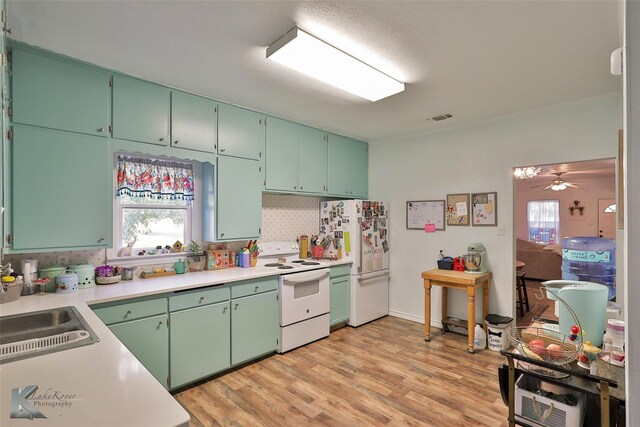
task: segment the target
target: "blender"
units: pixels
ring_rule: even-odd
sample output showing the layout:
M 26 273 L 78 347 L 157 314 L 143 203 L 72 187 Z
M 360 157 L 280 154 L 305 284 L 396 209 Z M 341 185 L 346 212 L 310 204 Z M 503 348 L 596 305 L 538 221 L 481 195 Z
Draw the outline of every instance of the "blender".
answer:
M 466 273 L 474 274 L 478 274 L 485 273 L 487 270 L 485 266 L 486 249 L 483 244 L 479 243 L 473 243 L 468 246 L 467 250 L 467 254 L 463 255 L 464 260 L 466 269 Z

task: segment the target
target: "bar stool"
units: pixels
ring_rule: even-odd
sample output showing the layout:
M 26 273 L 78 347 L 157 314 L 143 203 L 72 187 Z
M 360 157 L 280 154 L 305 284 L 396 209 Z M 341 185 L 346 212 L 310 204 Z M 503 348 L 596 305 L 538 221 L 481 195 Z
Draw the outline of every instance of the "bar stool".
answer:
M 516 286 L 517 290 L 518 298 L 516 302 L 516 308 L 520 310 L 520 316 L 523 317 L 525 312 L 525 308 L 526 306 L 526 311 L 530 311 L 530 307 L 529 303 L 527 290 L 525 276 L 525 272 L 521 271 L 516 273 Z

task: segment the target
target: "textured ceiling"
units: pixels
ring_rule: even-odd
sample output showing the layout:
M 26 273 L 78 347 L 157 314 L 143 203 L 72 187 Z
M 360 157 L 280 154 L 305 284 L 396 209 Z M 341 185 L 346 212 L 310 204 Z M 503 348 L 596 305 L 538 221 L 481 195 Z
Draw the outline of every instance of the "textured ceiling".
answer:
M 424 132 L 621 90 L 621 79 L 609 74 L 608 56 L 619 44 L 618 6 L 616 1 L 508 1 L 422 1 L 297 2 L 277 1 L 7 1 L 8 22 L 14 39 L 150 80 L 369 141 Z M 295 25 L 406 83 L 405 92 L 374 103 L 350 95 L 266 60 L 264 49 Z M 454 114 L 454 118 L 438 123 L 424 119 L 444 113 Z

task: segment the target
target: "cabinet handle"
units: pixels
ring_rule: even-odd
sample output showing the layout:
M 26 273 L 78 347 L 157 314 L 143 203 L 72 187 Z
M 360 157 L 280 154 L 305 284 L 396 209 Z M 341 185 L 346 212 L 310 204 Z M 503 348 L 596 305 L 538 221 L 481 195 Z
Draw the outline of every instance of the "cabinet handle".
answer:
M 254 292 L 257 292 L 259 290 L 259 286 L 255 286 Z
M 179 140 L 175 140 L 174 143 L 174 144 L 178 144 L 179 142 Z
M 199 300 L 200 303 L 202 303 L 205 299 L 204 295 L 203 297 L 202 295 Z
M 221 233 L 221 237 L 224 237 L 224 233 Z
M 162 325 L 165 323 L 161 320 L 160 319 L 158 326 Z
M 158 139 L 160 140 L 158 141 L 163 142 L 164 140 L 164 138 L 162 137 Z
M 132 314 L 131 310 L 127 310 L 127 312 L 126 312 L 124 317 L 126 317 L 130 315 L 131 314 Z
M 234 309 L 237 310 L 239 306 L 239 303 L 236 303 Z
M 224 306 L 223 309 L 223 313 L 225 313 L 228 307 L 226 306 Z
M 227 150 L 225 148 L 221 148 L 220 151 L 220 152 L 224 152 Z
M 97 132 L 103 132 L 104 130 L 104 128 L 99 128 L 98 127 Z
M 296 189 L 297 187 L 298 186 L 294 186 L 293 189 Z
M 100 243 L 104 241 L 105 239 L 106 238 L 102 236 L 98 238 L 97 242 Z
M 303 186 L 301 186 L 300 188 L 302 191 L 303 187 Z

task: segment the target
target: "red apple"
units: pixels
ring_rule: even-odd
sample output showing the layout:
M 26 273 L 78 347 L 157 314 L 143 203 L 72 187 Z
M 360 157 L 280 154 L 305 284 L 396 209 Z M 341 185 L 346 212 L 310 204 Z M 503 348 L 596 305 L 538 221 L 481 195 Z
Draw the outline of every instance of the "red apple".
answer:
M 529 342 L 529 349 L 543 358 L 547 355 L 547 349 L 546 349 L 544 341 L 543 341 L 539 339 L 534 339 Z

